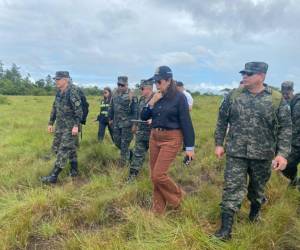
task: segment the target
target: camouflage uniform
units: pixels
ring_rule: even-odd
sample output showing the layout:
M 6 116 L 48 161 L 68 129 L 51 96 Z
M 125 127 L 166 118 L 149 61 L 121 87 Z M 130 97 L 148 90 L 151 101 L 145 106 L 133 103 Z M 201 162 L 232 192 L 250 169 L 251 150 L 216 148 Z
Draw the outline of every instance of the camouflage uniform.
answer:
M 133 157 L 130 166 L 131 169 L 135 169 L 136 171 L 140 170 L 144 162 L 146 153 L 148 151 L 149 145 L 150 131 L 151 133 L 151 126 L 147 124 L 143 123 L 138 123 L 137 128 L 135 143 L 135 149 L 134 147 Z M 139 120 L 141 112 L 148 102 L 149 101 L 147 97 L 142 96 L 139 101 L 138 108 Z M 151 95 L 150 100 L 152 97 Z
M 50 118 L 49 125 L 56 123 L 55 130 L 54 138 L 52 148 L 57 156 L 55 166 L 62 169 L 66 165 L 68 158 L 72 162 L 77 162 L 77 155 L 76 151 L 79 144 L 78 141 L 78 136 L 72 136 L 72 128 L 76 126 L 80 127 L 80 122 L 82 115 L 81 100 L 76 86 L 70 83 L 64 93 L 58 92 L 56 96 L 53 104 L 51 113 Z
M 253 203 L 262 204 L 264 200 L 264 188 L 271 175 L 271 161 L 275 154 L 277 154 L 287 158 L 290 151 L 290 143 L 292 131 L 289 106 L 285 102 L 282 97 L 276 115 L 272 101 L 272 89 L 265 84 L 265 88 L 261 93 L 254 95 L 245 88 L 239 89 L 240 94 L 233 99 L 232 96 L 236 90 L 231 91 L 221 104 L 219 114 L 215 136 L 215 142 L 217 146 L 222 146 L 223 144 L 228 124 L 230 125 L 228 133 L 226 137 L 226 149 L 227 159 L 224 177 L 225 181 L 221 206 L 223 211 L 229 210 L 236 211 L 240 208 L 243 199 L 246 193 L 247 178 L 247 174 L 249 175 L 248 194 L 248 199 Z
M 300 185 L 300 181 L 297 178 L 297 166 L 300 162 L 300 94 L 296 94 L 291 101 L 290 106 L 291 106 L 292 126 L 292 149 L 290 154 L 288 158 L 288 164 L 286 168 L 283 172 L 283 173 L 286 177 L 290 179 L 291 183 L 292 186 L 299 185 Z
M 132 128 L 132 124 L 131 120 L 137 118 L 137 99 L 128 88 L 125 93 L 118 90 L 113 94 L 111 102 L 111 107 L 109 111 L 109 119 L 113 121 L 113 137 L 115 145 L 121 150 L 121 155 L 120 164 L 124 166 L 129 158 L 129 146 L 131 141 L 133 137 Z M 121 82 L 127 85 L 127 77 L 118 77 L 118 83 Z

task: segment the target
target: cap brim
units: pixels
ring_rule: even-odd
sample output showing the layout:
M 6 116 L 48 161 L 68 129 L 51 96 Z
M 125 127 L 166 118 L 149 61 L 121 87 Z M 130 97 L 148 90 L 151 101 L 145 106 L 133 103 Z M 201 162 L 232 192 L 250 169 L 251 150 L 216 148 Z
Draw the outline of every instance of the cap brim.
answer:
M 239 72 L 240 74 L 251 73 L 258 73 L 256 71 L 248 70 L 244 70 L 246 69 L 242 70 Z

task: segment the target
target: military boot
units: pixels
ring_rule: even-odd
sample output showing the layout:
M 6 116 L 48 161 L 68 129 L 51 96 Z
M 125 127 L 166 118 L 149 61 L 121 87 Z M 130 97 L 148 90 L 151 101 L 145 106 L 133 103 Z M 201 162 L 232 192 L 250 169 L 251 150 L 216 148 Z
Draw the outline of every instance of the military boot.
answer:
M 257 222 L 259 219 L 261 207 L 261 204 L 260 204 L 256 202 L 252 203 L 251 202 L 249 216 L 249 220 L 252 222 Z
M 70 163 L 71 167 L 70 170 L 70 174 L 68 174 L 72 177 L 74 177 L 78 176 L 78 165 L 77 161 L 73 161 L 71 162 Z
M 135 169 L 130 168 L 129 171 L 129 175 L 127 179 L 127 183 L 131 183 L 132 182 L 137 178 L 139 171 Z
M 214 236 L 219 239 L 223 241 L 230 240 L 231 238 L 232 225 L 233 225 L 234 212 L 232 210 L 231 212 L 227 211 L 226 212 L 222 212 L 221 217 L 221 226 L 219 230 L 214 233 Z
M 60 168 L 56 166 L 55 166 L 52 171 L 48 176 L 41 177 L 41 181 L 46 184 L 50 184 L 50 183 L 54 184 L 58 181 L 57 180 L 59 174 L 62 170 L 62 168 Z

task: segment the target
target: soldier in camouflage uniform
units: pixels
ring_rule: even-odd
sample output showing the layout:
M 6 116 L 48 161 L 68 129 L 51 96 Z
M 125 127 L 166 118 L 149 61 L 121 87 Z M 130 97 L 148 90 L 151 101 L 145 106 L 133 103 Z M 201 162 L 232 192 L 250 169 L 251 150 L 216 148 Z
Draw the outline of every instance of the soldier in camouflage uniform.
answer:
M 246 64 L 244 69 L 240 72 L 243 77 L 243 87 L 231 91 L 221 104 L 215 134 L 215 142 L 216 146 L 215 153 L 218 158 L 221 158 L 225 152 L 223 145 L 227 127 L 230 125 L 228 133 L 226 137 L 226 166 L 224 176 L 225 179 L 221 207 L 221 211 L 222 223 L 220 228 L 214 235 L 218 238 L 224 240 L 230 239 L 234 215 L 239 209 L 248 189 L 248 194 L 247 196 L 251 203 L 249 218 L 253 222 L 258 219 L 261 206 L 265 201 L 264 192 L 265 186 L 271 175 L 271 165 L 276 171 L 285 169 L 287 162 L 287 158 L 290 152 L 292 129 L 289 106 L 282 97 L 281 93 L 274 90 L 264 83 L 268 65 L 262 62 L 251 62 Z M 247 176 L 249 176 L 248 188 L 247 187 Z
M 65 71 L 58 71 L 54 77 L 58 89 L 52 109 L 48 126 L 48 132 L 52 133 L 54 131 L 53 124 L 56 123 L 52 148 L 57 157 L 52 172 L 47 176 L 41 178 L 44 183 L 56 183 L 59 174 L 65 166 L 69 158 L 71 167 L 70 175 L 73 177 L 78 175 L 77 156 L 76 152 L 78 145 L 78 136 L 81 118 L 83 113 L 81 105 L 81 99 L 76 86 L 71 83 L 69 72 Z
M 134 180 L 138 174 L 144 162 L 146 153 L 147 153 L 149 146 L 149 140 L 151 129 L 150 121 L 146 122 L 142 121 L 137 123 L 137 129 L 136 133 L 135 146 L 134 150 L 132 154 L 133 156 L 130 163 L 130 167 L 129 171 L 128 182 L 130 182 Z M 153 95 L 153 82 L 148 80 L 142 80 L 140 86 L 141 91 L 142 95 L 139 100 L 138 105 L 138 117 L 140 120 L 140 114 L 143 109 L 151 99 Z
M 129 158 L 129 146 L 131 141 L 133 137 L 132 128 L 132 124 L 131 120 L 137 118 L 137 99 L 134 95 L 132 91 L 128 87 L 128 76 L 118 76 L 118 88 L 115 92 L 112 97 L 111 103 L 111 107 L 109 111 L 109 116 L 110 124 L 113 128 L 113 137 L 115 145 L 120 149 L 121 158 L 120 159 L 120 166 L 125 166 Z
M 281 86 L 282 95 L 290 105 L 291 110 L 292 122 L 293 125 L 292 130 L 292 147 L 291 152 L 288 158 L 288 164 L 285 170 L 281 171 L 290 181 L 289 187 L 297 187 L 300 192 L 300 181 L 298 176 L 297 178 L 297 167 L 300 162 L 300 94 L 294 95 L 294 83 L 291 81 L 284 81 Z
M 291 81 L 284 81 L 281 85 L 281 92 L 285 100 L 290 104 L 290 103 L 294 96 L 294 90 L 293 86 L 294 88 L 294 83 Z

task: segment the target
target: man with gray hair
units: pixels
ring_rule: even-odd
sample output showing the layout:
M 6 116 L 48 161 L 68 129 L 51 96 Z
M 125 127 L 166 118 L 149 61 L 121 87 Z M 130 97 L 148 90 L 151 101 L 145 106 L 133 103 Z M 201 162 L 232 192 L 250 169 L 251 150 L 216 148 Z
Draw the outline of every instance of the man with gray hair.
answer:
M 78 135 L 81 123 L 83 112 L 79 90 L 76 86 L 71 83 L 71 79 L 68 71 L 57 71 L 54 78 L 58 90 L 53 104 L 49 122 L 48 125 L 48 133 L 54 133 L 54 138 L 52 148 L 57 157 L 53 169 L 49 175 L 41 178 L 42 182 L 47 183 L 56 183 L 59 174 L 65 166 L 69 158 L 71 166 L 70 176 L 74 177 L 78 175 L 77 157 L 77 153 L 76 151 L 79 144 Z M 55 122 L 55 132 L 53 126 Z

